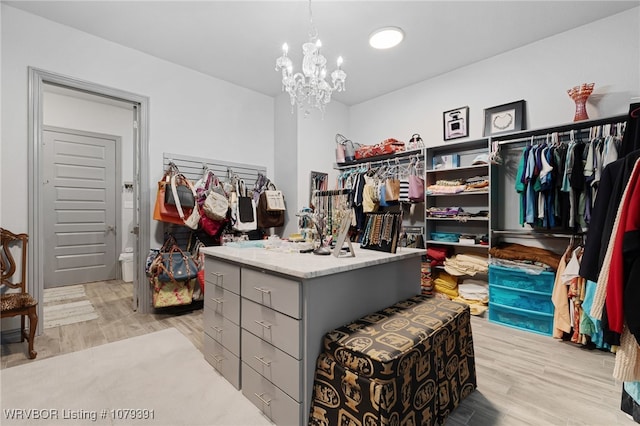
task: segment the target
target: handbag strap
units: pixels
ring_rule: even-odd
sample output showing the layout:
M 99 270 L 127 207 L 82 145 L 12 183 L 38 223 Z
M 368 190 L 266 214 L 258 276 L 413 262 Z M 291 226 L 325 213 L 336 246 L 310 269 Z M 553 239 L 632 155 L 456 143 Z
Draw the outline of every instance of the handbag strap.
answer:
M 245 197 L 247 196 L 247 192 L 245 183 L 243 179 L 238 179 L 236 185 L 236 190 L 238 197 Z

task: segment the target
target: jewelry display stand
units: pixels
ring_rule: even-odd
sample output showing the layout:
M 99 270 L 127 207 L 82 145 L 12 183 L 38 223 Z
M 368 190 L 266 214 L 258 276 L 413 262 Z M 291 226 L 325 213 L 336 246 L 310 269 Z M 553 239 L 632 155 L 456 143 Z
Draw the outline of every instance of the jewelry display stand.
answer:
M 351 222 L 351 217 L 346 217 L 342 220 L 341 224 L 336 242 L 333 252 L 334 257 L 355 257 L 355 253 L 351 244 L 351 240 L 347 237 Z M 348 251 L 345 253 L 343 253 L 343 246 L 346 240 L 348 247 Z
M 402 213 L 379 212 L 381 213 L 367 213 L 367 218 L 366 225 L 361 244 L 361 248 L 387 252 L 391 253 L 395 253 L 398 245 L 399 231 L 402 224 Z

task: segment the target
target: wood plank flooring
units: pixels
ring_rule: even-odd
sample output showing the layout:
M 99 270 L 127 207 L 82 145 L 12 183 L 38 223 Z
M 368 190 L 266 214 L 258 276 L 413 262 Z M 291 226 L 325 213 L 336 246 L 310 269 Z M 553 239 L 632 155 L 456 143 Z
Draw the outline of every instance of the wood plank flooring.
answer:
M 178 315 L 172 314 L 142 314 L 132 311 L 133 284 L 117 280 L 84 284 L 86 294 L 98 315 L 98 319 L 47 329 L 35 339 L 35 350 L 39 353 L 34 361 L 25 358 L 26 343 L 8 343 L 2 342 L 0 368 L 5 368 L 80 350 L 172 327 L 182 332 L 200 351 L 202 346 L 202 309 Z
M 491 323 L 481 317 L 472 317 L 472 324 L 476 362 L 478 388 L 449 417 L 446 426 L 497 426 L 541 425 L 592 426 L 631 425 L 637 424 L 619 409 L 622 384 L 615 381 L 612 376 L 615 355 L 604 351 L 583 349 L 573 344 Z M 85 284 L 85 291 L 99 315 L 98 319 L 49 329 L 36 339 L 37 360 L 26 359 L 26 343 L 2 343 L 0 368 L 6 368 L 135 336 L 171 327 L 177 328 L 200 350 L 202 346 L 202 310 L 177 315 L 140 314 L 132 311 L 132 284 L 118 281 Z

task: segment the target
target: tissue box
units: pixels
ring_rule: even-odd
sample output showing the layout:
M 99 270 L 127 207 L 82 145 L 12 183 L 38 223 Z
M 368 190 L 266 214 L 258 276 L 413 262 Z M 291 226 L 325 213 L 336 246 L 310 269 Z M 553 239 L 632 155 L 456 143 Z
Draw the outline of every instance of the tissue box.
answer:
M 451 154 L 447 155 L 440 155 L 434 156 L 432 162 L 432 166 L 434 170 L 441 169 L 446 169 L 455 168 L 460 166 L 459 161 L 459 154 Z

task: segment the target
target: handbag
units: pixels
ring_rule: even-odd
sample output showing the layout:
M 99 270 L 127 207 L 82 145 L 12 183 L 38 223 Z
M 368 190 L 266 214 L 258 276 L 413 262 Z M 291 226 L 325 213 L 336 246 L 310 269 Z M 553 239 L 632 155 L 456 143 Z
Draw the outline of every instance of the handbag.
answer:
M 400 180 L 396 179 L 385 179 L 385 192 L 384 196 L 386 202 L 395 202 L 399 201 L 400 191 Z
M 159 221 L 181 225 L 185 224 L 178 211 L 177 206 L 173 205 L 168 205 L 165 203 L 167 187 L 170 187 L 171 177 L 176 169 L 175 165 L 171 164 L 165 172 L 163 178 L 158 182 L 158 186 L 154 208 L 153 219 Z M 186 210 L 190 215 L 191 211 Z
M 193 300 L 193 295 L 194 289 L 197 283 L 197 279 L 193 279 L 184 281 L 161 281 L 157 278 L 152 278 L 151 282 L 153 286 L 152 301 L 154 308 L 160 308 L 172 306 L 177 306 L 191 304 Z
M 416 133 L 412 135 L 408 144 L 407 145 L 407 150 L 413 150 L 420 149 L 425 147 L 424 143 L 420 135 Z
M 179 206 L 189 208 L 193 208 L 195 205 L 195 190 L 189 179 L 187 179 L 183 174 L 179 173 L 177 174 L 173 174 L 171 178 L 171 191 L 165 192 L 165 204 Z
M 263 192 L 260 196 L 258 205 L 256 210 L 257 212 L 257 225 L 261 228 L 280 227 L 284 225 L 284 211 L 269 211 L 267 205 L 267 201 L 266 194 Z
M 239 179 L 237 181 L 237 190 L 236 190 L 234 203 L 232 203 L 232 207 L 233 229 L 240 232 L 249 232 L 257 229 L 256 208 L 256 204 L 252 197 L 247 196 L 246 187 L 243 180 Z
M 169 250 L 165 252 L 161 251 L 159 255 L 160 259 L 157 270 L 158 270 L 157 279 L 164 282 L 169 281 L 184 281 L 196 278 L 199 269 L 192 255 L 181 250 L 175 243 Z
M 422 177 L 418 175 L 417 166 L 412 160 L 410 168 L 408 197 L 411 202 L 420 202 L 424 201 L 425 193 L 424 181 Z
M 266 191 L 276 191 L 275 185 L 269 181 L 266 185 L 267 189 L 260 194 L 258 204 L 256 209 L 257 215 L 257 226 L 261 228 L 280 227 L 284 225 L 285 214 L 285 210 L 269 210 L 268 201 Z
M 222 195 L 215 191 L 211 191 L 207 196 L 203 204 L 203 210 L 206 216 L 214 220 L 220 221 L 226 219 L 228 213 L 229 205 L 228 200 L 226 196 Z

